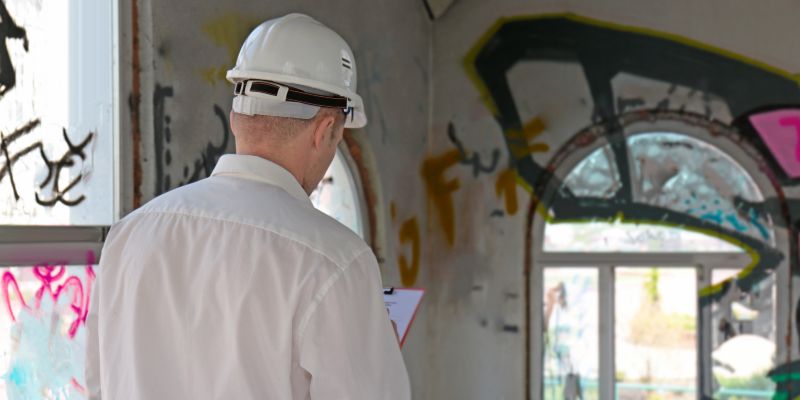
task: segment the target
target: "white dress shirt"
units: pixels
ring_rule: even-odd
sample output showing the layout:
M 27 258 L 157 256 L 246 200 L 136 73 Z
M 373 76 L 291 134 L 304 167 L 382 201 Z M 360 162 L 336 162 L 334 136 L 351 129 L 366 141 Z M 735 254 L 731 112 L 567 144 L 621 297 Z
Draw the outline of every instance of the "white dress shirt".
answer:
M 88 319 L 87 382 L 90 398 L 155 400 L 160 399 L 356 399 L 371 400 L 411 398 L 407 372 L 383 302 L 379 271 L 373 252 L 355 233 L 313 207 L 302 187 L 288 171 L 267 160 L 253 156 L 225 155 L 219 161 L 211 177 L 156 198 L 114 225 L 104 246 Z

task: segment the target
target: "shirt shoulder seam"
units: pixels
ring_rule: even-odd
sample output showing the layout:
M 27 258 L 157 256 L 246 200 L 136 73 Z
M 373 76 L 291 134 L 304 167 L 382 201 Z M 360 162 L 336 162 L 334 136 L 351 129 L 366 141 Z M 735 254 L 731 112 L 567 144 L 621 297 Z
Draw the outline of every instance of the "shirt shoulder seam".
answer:
M 139 210 L 139 214 L 156 214 L 177 215 L 189 217 L 194 217 L 226 223 L 230 223 L 250 227 L 262 231 L 271 233 L 298 244 L 310 250 L 326 259 L 332 263 L 340 270 L 344 269 L 341 264 L 319 249 L 308 243 L 286 235 L 266 227 L 240 220 L 225 219 L 207 215 L 190 213 L 173 210 Z M 355 256 L 351 257 L 348 263 L 360 256 L 370 248 L 367 248 L 357 252 Z

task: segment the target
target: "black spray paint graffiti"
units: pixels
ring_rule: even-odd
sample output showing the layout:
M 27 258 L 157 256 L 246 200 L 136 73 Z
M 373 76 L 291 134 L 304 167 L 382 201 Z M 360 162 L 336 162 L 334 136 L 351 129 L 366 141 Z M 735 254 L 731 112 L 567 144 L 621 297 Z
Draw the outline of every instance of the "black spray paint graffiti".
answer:
M 39 205 L 51 207 L 60 202 L 67 206 L 76 206 L 85 200 L 85 195 L 79 195 L 70 200 L 66 196 L 85 176 L 82 172 L 67 183 L 66 187 L 61 187 L 61 174 L 76 166 L 75 157 L 79 158 L 83 161 L 87 159 L 86 149 L 97 134 L 91 132 L 77 145 L 73 144 L 68 135 L 66 129 L 63 129 L 63 138 L 68 148 L 65 153 L 56 159 L 51 160 L 45 153 L 43 141 L 35 141 L 20 149 L 13 150 L 12 145 L 18 140 L 28 136 L 40 125 L 40 119 L 34 118 L 10 134 L 0 133 L 0 156 L 5 162 L 0 170 L 0 181 L 8 176 L 15 200 L 21 200 L 14 173 L 14 167 L 22 158 L 38 149 L 41 157 L 47 169 L 47 175 L 39 185 L 39 192 L 35 193 L 35 200 Z M 6 8 L 4 2 L 0 1 L 0 98 L 16 86 L 16 72 L 11 60 L 7 45 L 7 39 L 22 39 L 24 50 L 28 52 L 29 46 L 26 30 L 16 24 Z M 49 198 L 39 194 L 46 191 L 50 191 Z
M 16 86 L 16 73 L 11 61 L 6 41 L 9 39 L 22 39 L 24 50 L 28 51 L 29 45 L 27 37 L 27 33 L 25 29 L 17 25 L 9 13 L 3 1 L 0 1 L 0 97 Z
M 43 206 L 53 206 L 59 202 L 67 206 L 74 206 L 79 204 L 85 200 L 85 195 L 81 195 L 71 200 L 65 198 L 65 194 L 78 184 L 84 176 L 82 173 L 70 181 L 65 188 L 61 188 L 59 183 L 61 175 L 64 170 L 75 166 L 75 156 L 85 161 L 87 156 L 85 150 L 95 136 L 91 131 L 79 144 L 75 145 L 71 142 L 67 133 L 66 129 L 63 129 L 63 138 L 68 147 L 67 151 L 57 160 L 50 160 L 44 152 L 44 148 L 40 145 L 40 154 L 48 170 L 46 177 L 40 185 L 40 190 L 50 185 L 51 198 L 47 199 L 41 198 L 37 192 L 35 196 L 37 203 Z
M 612 219 L 622 212 L 631 220 L 664 222 L 701 229 L 713 229 L 736 241 L 743 243 L 758 252 L 761 257 L 757 269 L 763 274 L 752 274 L 752 278 L 736 282 L 745 289 L 758 282 L 765 272 L 773 269 L 784 256 L 765 243 L 751 238 L 733 229 L 716 226 L 713 222 L 662 207 L 636 203 L 633 198 L 631 176 L 622 122 L 616 109 L 634 107 L 640 102 L 622 101 L 615 95 L 611 82 L 612 78 L 623 72 L 647 78 L 695 89 L 699 93 L 711 93 L 725 101 L 735 116 L 769 103 L 800 102 L 800 93 L 795 82 L 752 65 L 711 52 L 663 38 L 609 28 L 565 17 L 549 17 L 512 20 L 501 25 L 468 62 L 474 67 L 475 78 L 485 87 L 496 110 L 496 118 L 504 132 L 519 131 L 523 126 L 507 80 L 507 71 L 518 62 L 542 60 L 581 63 L 600 122 L 586 132 L 605 138 L 610 145 L 616 167 L 622 182 L 614 196 L 608 199 L 577 197 L 552 174 L 552 166 L 541 166 L 531 157 L 514 158 L 514 152 L 508 151 L 513 165 L 545 205 L 553 211 L 555 220 Z M 773 221 L 783 219 L 784 215 L 773 215 Z
M 670 85 L 665 94 L 655 105 L 654 109 L 663 111 L 674 110 L 685 112 L 687 108 L 686 99 L 690 100 L 699 99 L 703 107 L 703 114 L 708 120 L 714 117 L 712 110 L 712 96 L 708 92 L 691 88 L 686 93 L 684 101 L 673 98 L 677 91 L 678 85 L 674 84 Z M 648 109 L 647 101 L 641 97 L 631 97 L 617 96 L 616 101 L 616 108 L 617 114 L 622 114 L 629 111 L 636 110 L 644 110 Z M 602 121 L 602 117 L 596 108 L 593 117 L 592 122 L 597 123 Z
M 0 99 L 16 85 L 16 73 L 10 57 L 7 45 L 7 39 L 22 39 L 25 51 L 28 51 L 28 46 L 27 33 L 25 29 L 20 27 L 16 24 L 5 6 L 4 2 L 0 1 Z M 0 149 L 6 161 L 5 165 L 0 171 L 0 181 L 8 173 L 12 187 L 15 200 L 19 200 L 20 197 L 17 189 L 12 170 L 13 164 L 26 154 L 31 151 L 35 150 L 36 146 L 32 145 L 11 156 L 8 147 L 11 143 L 32 130 L 39 125 L 40 121 L 37 119 L 30 122 L 9 135 L 4 135 L 0 132 Z
M 481 161 L 480 154 L 473 152 L 473 154 L 469 155 L 463 144 L 458 137 L 454 126 L 451 121 L 448 125 L 448 130 L 447 132 L 449 140 L 455 145 L 460 155 L 460 163 L 466 165 L 472 166 L 472 173 L 474 177 L 478 177 L 482 173 L 491 173 L 497 168 L 501 154 L 500 149 L 493 149 L 492 154 L 491 161 L 488 165 L 484 165 Z
M 173 137 L 171 129 L 172 117 L 166 113 L 166 100 L 174 96 L 174 91 L 172 87 L 157 84 L 154 91 L 153 103 L 154 107 L 154 136 L 156 179 L 155 195 L 161 194 L 173 188 L 171 176 L 166 170 L 172 165 L 173 155 L 169 146 L 172 142 Z M 175 186 L 182 186 L 210 175 L 219 158 L 224 154 L 230 140 L 230 133 L 226 114 L 220 106 L 214 104 L 213 111 L 220 121 L 222 129 L 222 138 L 220 144 L 207 143 L 199 157 L 193 161 L 192 166 L 184 165 L 182 172 L 182 178 Z
M 527 182 L 542 205 L 552 212 L 552 220 L 612 220 L 622 214 L 629 220 L 656 222 L 715 232 L 732 241 L 740 243 L 758 254 L 758 262 L 749 275 L 701 298 L 701 306 L 706 307 L 722 298 L 733 286 L 745 292 L 765 280 L 787 254 L 782 254 L 765 241 L 745 235 L 733 228 L 720 225 L 696 215 L 635 201 L 632 190 L 631 167 L 626 146 L 625 124 L 640 118 L 676 118 L 688 124 L 706 124 L 713 136 L 723 132 L 740 135 L 730 126 L 711 120 L 711 97 L 724 101 L 733 116 L 740 116 L 770 104 L 800 104 L 800 91 L 794 79 L 724 55 L 667 38 L 632 31 L 570 15 L 501 20 L 466 58 L 467 71 L 476 82 L 505 135 L 512 167 Z M 509 69 L 523 61 L 552 61 L 581 64 L 595 106 L 591 125 L 565 146 L 560 154 L 588 145 L 601 138 L 610 145 L 614 165 L 621 180 L 615 193 L 608 198 L 578 197 L 553 174 L 557 161 L 543 167 L 530 156 L 515 157 L 507 133 L 520 131 L 523 125 L 507 78 Z M 641 108 L 645 103 L 643 99 L 623 97 L 615 93 L 611 80 L 622 73 L 671 84 L 667 96 L 645 115 L 638 112 L 624 114 L 625 110 Z M 746 207 L 745 216 L 757 215 L 759 211 L 771 212 L 770 219 L 780 226 L 792 221 L 783 198 L 780 205 L 738 204 Z M 705 115 L 684 113 L 685 107 L 669 100 L 676 87 L 690 88 L 689 98 L 700 94 Z M 730 138 L 745 147 L 763 149 L 759 139 L 751 136 Z M 798 272 L 796 248 L 791 261 L 794 271 Z M 773 178 L 773 186 L 779 195 L 784 192 Z
M 5 160 L 5 164 L 0 169 L 0 182 L 8 174 L 15 200 L 20 199 L 13 173 L 13 165 L 17 162 L 24 156 L 42 146 L 40 142 L 38 142 L 30 145 L 16 152 L 11 156 L 9 147 L 13 142 L 27 134 L 40 125 L 40 121 L 38 119 L 30 122 L 21 128 L 18 129 L 9 135 L 4 135 L 0 131 L 0 150 L 2 150 L 2 156 Z
M 74 145 L 69 137 L 65 128 L 63 132 L 63 138 L 68 148 L 57 160 L 50 160 L 44 150 L 44 144 L 40 141 L 35 142 L 13 153 L 8 149 L 15 141 L 31 133 L 39 124 L 39 120 L 34 120 L 7 136 L 0 133 L 0 149 L 5 162 L 0 170 L 0 182 L 8 175 L 16 201 L 20 199 L 14 175 L 14 165 L 28 154 L 38 150 L 47 168 L 47 175 L 39 185 L 40 192 L 49 186 L 50 198 L 46 198 L 35 192 L 36 203 L 43 206 L 53 206 L 59 202 L 67 206 L 75 206 L 85 200 L 85 195 L 80 195 L 72 199 L 68 199 L 64 196 L 77 185 L 84 177 L 83 173 L 79 174 L 64 187 L 59 186 L 62 173 L 68 171 L 76 165 L 75 156 L 85 162 L 87 155 L 85 151 L 96 135 L 90 132 L 79 144 Z

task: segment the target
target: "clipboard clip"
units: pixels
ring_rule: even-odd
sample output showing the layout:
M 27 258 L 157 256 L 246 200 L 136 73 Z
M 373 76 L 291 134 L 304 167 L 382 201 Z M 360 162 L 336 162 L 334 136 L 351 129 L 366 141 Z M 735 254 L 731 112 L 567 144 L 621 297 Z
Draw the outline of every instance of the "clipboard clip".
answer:
M 394 294 L 395 288 L 393 287 L 388 287 L 390 288 L 385 288 L 383 292 L 384 295 L 390 295 Z

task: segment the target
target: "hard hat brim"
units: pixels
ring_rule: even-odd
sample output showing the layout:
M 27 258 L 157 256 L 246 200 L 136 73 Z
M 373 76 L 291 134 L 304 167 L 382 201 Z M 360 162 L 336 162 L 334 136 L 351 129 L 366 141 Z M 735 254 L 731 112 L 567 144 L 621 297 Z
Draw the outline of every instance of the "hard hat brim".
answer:
M 277 73 L 260 71 L 249 71 L 239 70 L 234 68 L 228 71 L 226 75 L 227 80 L 233 83 L 244 80 L 248 80 L 252 79 L 270 81 L 278 83 L 300 85 L 334 94 L 345 97 L 351 100 L 353 110 L 352 114 L 348 116 L 344 126 L 350 129 L 362 128 L 367 124 L 367 120 L 363 104 L 362 98 L 357 94 L 341 88 L 311 79 Z

